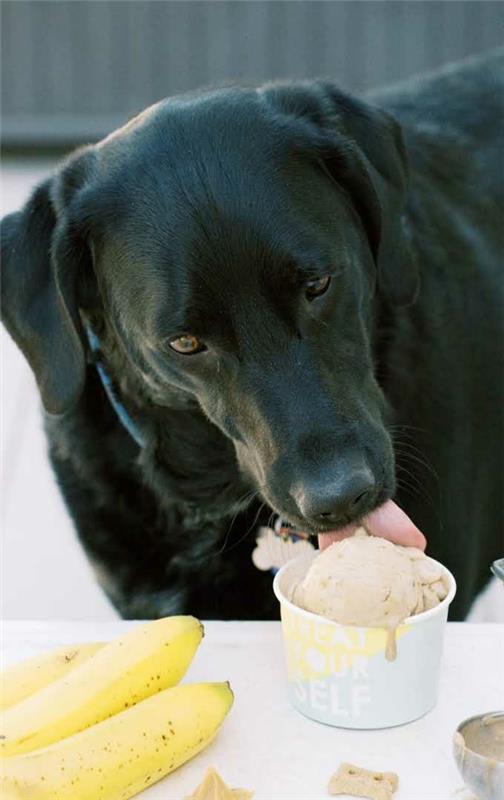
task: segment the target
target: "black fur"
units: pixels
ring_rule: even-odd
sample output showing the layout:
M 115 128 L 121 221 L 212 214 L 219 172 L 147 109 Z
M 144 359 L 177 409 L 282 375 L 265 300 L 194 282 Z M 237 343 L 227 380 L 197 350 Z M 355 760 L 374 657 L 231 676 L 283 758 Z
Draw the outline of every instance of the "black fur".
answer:
M 79 536 L 107 594 L 125 617 L 147 618 L 185 610 L 205 618 L 268 618 L 278 616 L 269 576 L 251 565 L 255 528 L 275 511 L 314 534 L 352 521 L 393 495 L 428 537 L 428 552 L 453 570 L 459 585 L 452 618 L 462 618 L 503 546 L 502 481 L 502 210 L 502 56 L 501 52 L 375 96 L 373 106 L 344 94 L 328 81 L 219 89 L 168 99 L 151 108 L 99 144 L 77 151 L 31 198 L 24 209 L 2 221 L 2 304 L 5 323 L 35 371 L 45 409 L 51 460 Z M 147 441 L 141 450 L 122 427 L 103 390 L 83 333 L 86 324 L 100 337 L 103 359 L 123 402 Z M 184 357 L 170 349 L 169 340 L 179 333 L 195 334 L 208 346 L 205 352 Z M 326 525 L 305 500 L 318 493 L 337 509 Z M 306 280 L 332 274 L 328 293 L 308 301 Z M 336 503 L 354 477 L 367 488 L 353 505 Z

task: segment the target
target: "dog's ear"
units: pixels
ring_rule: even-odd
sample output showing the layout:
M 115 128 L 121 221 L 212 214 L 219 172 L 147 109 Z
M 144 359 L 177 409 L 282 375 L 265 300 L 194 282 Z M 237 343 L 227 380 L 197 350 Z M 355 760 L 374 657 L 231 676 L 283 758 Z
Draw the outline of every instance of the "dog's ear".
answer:
M 395 305 L 410 305 L 416 298 L 419 286 L 418 266 L 411 245 L 404 212 L 408 178 L 407 157 L 400 126 L 390 114 L 344 93 L 327 80 L 285 87 L 272 85 L 266 93 L 282 106 L 283 111 L 309 122 L 315 151 L 319 155 L 326 170 L 337 183 L 348 191 L 365 228 L 378 271 L 380 291 Z
M 1 292 L 2 318 L 9 332 L 26 357 L 35 375 L 46 411 L 52 414 L 63 414 L 79 399 L 85 380 L 85 347 L 78 306 L 77 289 L 79 274 L 86 266 L 89 257 L 85 243 L 79 236 L 69 214 L 69 207 L 83 166 L 70 165 L 58 175 L 42 183 L 34 192 L 23 209 L 4 218 L 1 225 L 1 251 L 2 259 Z

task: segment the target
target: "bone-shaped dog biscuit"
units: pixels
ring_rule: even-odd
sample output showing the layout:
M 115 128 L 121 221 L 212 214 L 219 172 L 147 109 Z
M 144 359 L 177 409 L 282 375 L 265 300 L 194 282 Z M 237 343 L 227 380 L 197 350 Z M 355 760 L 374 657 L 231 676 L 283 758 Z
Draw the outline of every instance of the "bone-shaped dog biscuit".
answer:
M 335 774 L 331 778 L 327 789 L 331 795 L 345 794 L 357 797 L 369 798 L 369 800 L 391 800 L 393 794 L 398 787 L 398 776 L 391 772 L 374 772 L 349 763 L 342 763 Z

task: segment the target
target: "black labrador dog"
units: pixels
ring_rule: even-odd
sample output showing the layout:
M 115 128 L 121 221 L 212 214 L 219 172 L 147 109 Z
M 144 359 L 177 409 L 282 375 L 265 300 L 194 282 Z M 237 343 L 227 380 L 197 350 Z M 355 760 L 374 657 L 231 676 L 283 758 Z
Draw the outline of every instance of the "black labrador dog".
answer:
M 451 618 L 462 618 L 489 575 L 490 562 L 503 554 L 502 498 L 503 281 L 502 152 L 504 57 L 499 51 L 373 96 L 373 105 L 344 93 L 329 81 L 227 87 L 169 98 L 151 107 L 100 143 L 78 150 L 36 191 L 23 209 L 2 221 L 2 302 L 5 323 L 36 375 L 44 407 L 51 460 L 78 534 L 108 596 L 124 617 L 145 618 L 186 611 L 205 618 L 268 618 L 278 616 L 269 573 L 256 569 L 251 559 L 257 525 L 267 525 L 273 511 L 297 529 L 313 534 L 342 529 L 394 497 L 428 538 L 428 552 L 451 568 L 459 584 Z

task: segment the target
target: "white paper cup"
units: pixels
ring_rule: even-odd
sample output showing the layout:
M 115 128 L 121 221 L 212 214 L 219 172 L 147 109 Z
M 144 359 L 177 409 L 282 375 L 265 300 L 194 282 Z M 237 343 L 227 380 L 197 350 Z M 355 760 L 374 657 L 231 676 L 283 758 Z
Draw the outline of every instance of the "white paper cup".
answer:
M 415 720 L 431 710 L 436 705 L 444 633 L 449 605 L 457 591 L 454 576 L 442 565 L 438 564 L 448 577 L 450 586 L 448 595 L 437 607 L 408 618 L 397 629 L 397 659 L 389 662 L 385 657 L 387 631 L 383 628 L 344 626 L 298 607 L 288 600 L 290 588 L 304 577 L 312 560 L 317 555 L 316 551 L 301 556 L 285 564 L 274 577 L 273 589 L 280 603 L 283 635 L 287 662 L 289 696 L 294 707 L 306 716 L 329 725 L 348 728 L 367 729 L 391 727 Z

